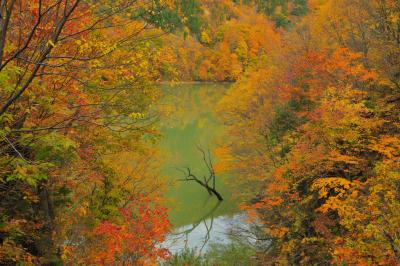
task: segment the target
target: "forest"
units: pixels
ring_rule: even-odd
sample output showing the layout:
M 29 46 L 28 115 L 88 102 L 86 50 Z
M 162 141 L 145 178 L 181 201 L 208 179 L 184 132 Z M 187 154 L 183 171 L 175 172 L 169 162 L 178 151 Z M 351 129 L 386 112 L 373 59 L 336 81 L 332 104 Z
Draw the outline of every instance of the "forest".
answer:
M 173 266 L 352 265 L 400 265 L 400 1 L 396 0 L 0 0 L 0 265 L 146 265 Z

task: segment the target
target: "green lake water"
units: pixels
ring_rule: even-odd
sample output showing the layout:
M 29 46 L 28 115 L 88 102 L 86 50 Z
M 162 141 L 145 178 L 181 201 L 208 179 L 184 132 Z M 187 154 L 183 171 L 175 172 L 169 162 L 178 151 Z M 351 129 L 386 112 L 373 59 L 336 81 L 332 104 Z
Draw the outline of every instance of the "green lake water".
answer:
M 215 196 L 210 196 L 204 188 L 192 181 L 178 181 L 184 178 L 184 174 L 178 170 L 189 166 L 193 173 L 201 177 L 209 174 L 203 161 L 202 156 L 196 145 L 200 146 L 205 150 L 213 151 L 216 146 L 227 141 L 227 135 L 218 119 L 215 110 L 217 104 L 231 84 L 217 84 L 207 83 L 205 84 L 193 84 L 161 85 L 164 96 L 160 107 L 167 116 L 163 115 L 159 125 L 162 136 L 160 144 L 163 163 L 161 171 L 162 175 L 166 177 L 171 184 L 166 196 L 168 200 L 170 209 L 169 218 L 174 228 L 197 223 L 206 219 L 232 215 L 237 212 L 236 203 L 232 199 L 228 184 L 235 177 L 229 176 L 217 175 L 216 187 L 225 199 L 220 204 Z M 213 163 L 217 163 L 217 158 L 212 156 Z

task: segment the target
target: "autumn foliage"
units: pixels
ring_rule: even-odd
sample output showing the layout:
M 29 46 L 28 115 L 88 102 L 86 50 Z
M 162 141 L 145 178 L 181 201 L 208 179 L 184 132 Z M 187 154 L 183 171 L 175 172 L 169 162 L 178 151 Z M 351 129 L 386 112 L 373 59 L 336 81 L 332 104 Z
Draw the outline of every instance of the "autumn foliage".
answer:
M 266 53 L 280 38 L 277 32 L 274 31 L 273 23 L 261 14 L 259 14 L 253 6 L 241 5 L 239 6 L 231 1 L 203 1 L 204 16 L 203 20 L 207 22 L 200 30 L 199 36 L 195 38 L 188 35 L 184 40 L 180 37 L 174 36 L 167 36 L 162 39 L 163 45 L 160 51 L 160 57 L 161 61 L 158 68 L 160 75 L 160 79 L 171 79 L 181 81 L 188 81 L 192 80 L 201 81 L 236 81 L 241 75 L 261 57 L 264 57 Z
M 245 210 L 261 232 L 268 248 L 257 253 L 257 261 L 278 265 L 400 265 L 400 2 L 396 0 L 308 0 L 234 0 L 155 0 L 148 1 L 112 0 L 1 0 L 0 5 L 0 265 L 150 265 L 168 257 L 168 251 L 160 247 L 170 229 L 162 197 L 166 185 L 158 174 L 157 115 L 154 106 L 162 93 L 154 86 L 153 81 L 235 81 L 217 108 L 232 142 L 215 150 L 218 157 L 217 172 L 232 171 L 237 178 L 232 182 Z
M 131 265 L 147 265 L 160 258 L 165 258 L 169 255 L 168 250 L 158 247 L 157 244 L 163 241 L 165 233 L 170 230 L 166 214 L 166 210 L 158 205 L 149 206 L 151 200 L 145 197 L 138 197 L 125 207 L 120 209 L 120 223 L 113 223 L 107 220 L 102 221 L 94 227 L 91 233 L 92 241 L 83 252 L 71 246 L 67 247 L 66 253 L 64 255 L 67 261 L 89 265 L 112 265 L 116 264 Z M 81 257 L 75 255 L 83 253 Z
M 145 1 L 83 1 L 11 0 L 1 1 L 0 11 L 0 192 L 0 265 L 50 265 L 85 263 L 92 264 L 136 264 L 140 261 L 153 261 L 166 254 L 156 247 L 169 229 L 165 211 L 156 199 L 163 190 L 163 183 L 155 177 L 157 153 L 153 146 L 157 134 L 152 124 L 154 114 L 148 111 L 159 95 L 151 82 L 155 76 L 152 63 L 152 42 L 163 30 L 171 31 L 184 25 L 178 6 L 168 1 L 153 3 Z M 124 153 L 125 160 L 115 160 Z
M 256 211 L 262 229 L 271 241 L 270 249 L 263 255 L 266 261 L 273 261 L 279 265 L 396 265 L 400 263 L 399 234 L 400 223 L 399 206 L 400 159 L 399 146 L 399 44 L 398 40 L 399 4 L 394 1 L 348 1 L 344 0 L 315 5 L 312 11 L 292 29 L 285 32 L 280 43 L 267 52 L 266 59 L 246 73 L 239 82 L 234 85 L 220 104 L 220 112 L 235 140 L 230 145 L 222 148 L 221 158 L 225 158 L 222 169 L 233 169 L 240 174 L 240 190 L 246 202 L 244 209 Z

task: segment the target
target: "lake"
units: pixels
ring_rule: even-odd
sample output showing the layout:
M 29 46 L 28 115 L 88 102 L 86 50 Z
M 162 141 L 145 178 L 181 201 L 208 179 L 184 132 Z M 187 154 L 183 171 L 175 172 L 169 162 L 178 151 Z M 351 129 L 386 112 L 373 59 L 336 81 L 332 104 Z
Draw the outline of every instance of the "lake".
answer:
M 192 181 L 179 181 L 186 176 L 181 171 L 186 167 L 190 168 L 193 173 L 200 177 L 209 176 L 208 170 L 203 160 L 202 154 L 197 147 L 201 147 L 205 152 L 210 151 L 213 163 L 218 162 L 212 154 L 215 147 L 228 141 L 228 137 L 215 112 L 215 107 L 231 84 L 200 83 L 202 84 L 195 84 L 161 85 L 164 96 L 160 106 L 163 115 L 159 125 L 162 136 L 160 147 L 163 160 L 161 171 L 162 175 L 169 179 L 170 187 L 166 196 L 170 210 L 169 217 L 175 232 L 169 236 L 165 244 L 172 252 L 176 252 L 186 247 L 206 250 L 211 242 L 224 242 L 229 241 L 226 234 L 231 224 L 242 223 L 235 200 L 233 198 L 228 184 L 233 180 L 234 176 L 217 175 L 216 182 L 216 189 L 225 199 L 220 203 L 215 196 L 210 196 L 205 188 Z

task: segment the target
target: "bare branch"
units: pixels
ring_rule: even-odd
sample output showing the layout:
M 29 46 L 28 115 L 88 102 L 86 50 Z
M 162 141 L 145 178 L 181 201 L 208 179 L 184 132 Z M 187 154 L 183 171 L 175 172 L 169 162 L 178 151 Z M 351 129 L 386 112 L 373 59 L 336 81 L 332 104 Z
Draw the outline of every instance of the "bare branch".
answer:
M 203 180 L 199 179 L 196 175 L 192 173 L 190 168 L 186 166 L 185 170 L 178 170 L 184 173 L 185 177 L 184 179 L 180 179 L 180 181 L 194 181 L 200 185 L 201 186 L 205 188 L 210 195 L 215 195 L 219 201 L 223 201 L 223 198 L 219 192 L 217 191 L 215 186 L 216 178 L 215 172 L 212 165 L 210 155 L 211 157 L 211 153 L 209 151 L 208 154 L 209 158 L 207 159 L 206 153 L 204 151 L 200 146 L 196 146 L 202 154 L 203 156 L 203 160 L 207 167 L 209 171 L 209 177 L 203 176 Z M 211 180 L 212 182 L 212 186 L 208 185 Z

